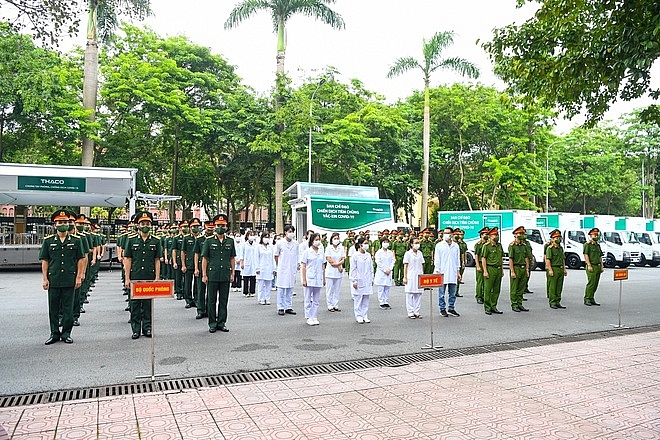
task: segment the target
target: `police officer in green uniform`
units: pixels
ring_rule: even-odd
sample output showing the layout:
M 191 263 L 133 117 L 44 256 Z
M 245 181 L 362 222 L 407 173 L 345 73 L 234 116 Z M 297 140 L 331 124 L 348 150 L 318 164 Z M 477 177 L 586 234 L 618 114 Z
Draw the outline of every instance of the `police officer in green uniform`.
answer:
M 531 271 L 535 269 L 535 267 L 532 267 L 533 261 L 533 253 L 531 245 L 528 240 L 526 234 L 524 237 L 520 237 L 521 241 L 525 246 L 527 250 L 530 267 L 530 276 L 527 277 L 526 283 L 524 291 L 525 294 L 530 294 L 534 293 L 529 289 L 529 281 L 531 277 Z M 526 301 L 526 298 L 523 298 L 523 301 Z
M 195 293 L 196 291 L 195 301 L 197 312 L 196 319 L 201 319 L 208 317 L 207 294 L 207 284 L 202 281 L 201 262 L 201 254 L 205 240 L 213 237 L 215 226 L 213 220 L 204 222 L 205 229 L 204 233 L 199 235 L 196 240 L 194 252 L 195 253 L 194 260 L 195 270 L 196 286 Z
M 466 267 L 467 259 L 466 255 L 468 247 L 464 240 L 464 231 L 459 228 L 454 228 L 454 241 L 458 244 L 459 248 L 459 257 L 460 265 L 459 274 L 461 275 L 461 279 L 457 283 L 455 297 L 461 297 L 464 296 L 460 294 L 460 285 L 465 283 L 462 281 L 462 278 Z
M 484 284 L 483 269 L 481 259 L 481 251 L 483 247 L 488 241 L 488 236 L 489 228 L 485 227 L 479 231 L 480 239 L 474 246 L 475 256 L 475 264 L 476 268 L 475 273 L 476 290 L 475 297 L 478 304 L 484 304 Z
M 561 296 L 563 288 L 564 277 L 568 275 L 565 265 L 565 258 L 564 251 L 561 245 L 561 232 L 555 228 L 550 234 L 551 241 L 546 250 L 545 256 L 548 296 L 550 308 L 555 309 L 566 309 L 561 304 Z
M 135 221 L 140 229 L 138 235 L 129 239 L 124 252 L 124 263 L 126 274 L 125 286 L 130 288 L 131 281 L 142 280 L 155 281 L 160 279 L 160 258 L 162 254 L 162 249 L 160 243 L 160 238 L 151 234 L 151 227 L 153 220 L 152 214 L 148 212 L 141 212 L 136 216 Z M 141 330 L 144 336 L 151 337 L 151 299 L 130 299 L 130 305 L 131 317 L 132 339 L 139 339 Z
M 510 299 L 513 312 L 526 312 L 530 311 L 522 305 L 523 296 L 530 271 L 530 263 L 526 246 L 522 238 L 527 235 L 524 227 L 520 226 L 513 231 L 515 239 L 508 246 L 510 277 Z
M 228 301 L 230 284 L 233 283 L 236 252 L 233 238 L 225 236 L 227 225 L 227 217 L 223 214 L 219 214 L 214 217 L 215 229 L 214 236 L 205 240 L 202 251 L 202 281 L 207 284 L 209 333 L 214 333 L 218 330 L 225 332 L 229 331 L 226 326 Z
M 344 269 L 347 274 L 350 270 L 350 265 L 349 250 L 354 246 L 355 240 L 355 233 L 349 229 L 347 232 L 347 236 L 344 240 L 342 244 L 344 247 L 346 258 L 344 262 Z
M 48 299 L 50 330 L 50 337 L 46 340 L 45 345 L 50 345 L 61 340 L 67 343 L 72 343 L 71 332 L 73 325 L 74 292 L 82 283 L 86 259 L 79 240 L 69 235 L 69 216 L 66 210 L 58 210 L 52 214 L 51 218 L 56 230 L 56 234 L 47 236 L 42 244 L 39 255 L 42 267 L 42 288 L 48 291 Z M 59 316 L 61 310 L 62 316 L 62 329 L 59 328 Z
M 427 229 L 422 230 L 420 241 L 420 250 L 424 258 L 424 262 L 423 267 L 424 274 L 432 274 L 434 270 L 433 256 L 435 245 L 431 232 Z
M 183 239 L 182 246 L 180 251 L 182 264 L 181 270 L 183 277 L 183 290 L 185 302 L 185 309 L 195 307 L 193 289 L 194 267 L 194 251 L 197 237 L 201 223 L 199 219 L 194 218 L 182 226 Z
M 396 286 L 403 286 L 403 260 L 405 253 L 407 250 L 407 242 L 403 242 L 403 231 L 399 231 L 396 235 L 396 239 L 391 243 L 391 248 L 395 255 L 395 261 L 393 269 L 393 276 Z
M 481 252 L 481 262 L 483 271 L 484 283 L 484 310 L 487 315 L 498 314 L 503 314 L 497 308 L 497 303 L 499 298 L 501 287 L 501 281 L 503 276 L 502 261 L 504 252 L 499 240 L 499 231 L 496 226 L 488 231 L 489 242 L 483 245 Z
M 595 301 L 594 296 L 599 284 L 601 274 L 604 270 L 602 262 L 603 253 L 599 243 L 600 230 L 598 228 L 594 228 L 589 231 L 590 240 L 583 244 L 583 252 L 586 264 L 586 273 L 588 282 L 585 289 L 584 302 L 585 306 L 599 306 L 600 304 Z

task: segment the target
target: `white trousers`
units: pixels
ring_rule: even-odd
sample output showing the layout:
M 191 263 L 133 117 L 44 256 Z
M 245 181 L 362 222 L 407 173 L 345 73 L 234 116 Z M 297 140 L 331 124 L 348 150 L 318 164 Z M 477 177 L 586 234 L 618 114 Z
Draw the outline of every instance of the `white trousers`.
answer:
M 354 305 L 354 312 L 356 320 L 359 318 L 363 318 L 363 319 L 368 317 L 368 313 L 369 301 L 370 295 L 353 295 Z
M 389 294 L 391 286 L 385 286 L 379 285 L 375 287 L 377 287 L 377 291 L 379 303 L 379 305 L 388 304 L 389 304 Z
M 265 301 L 270 302 L 271 280 L 257 279 L 257 293 L 259 302 Z
M 421 293 L 406 293 L 406 303 L 407 311 L 408 315 L 414 314 L 416 315 L 420 314 L 421 303 L 422 295 Z
M 342 278 L 326 278 L 326 300 L 328 309 L 333 308 L 339 308 L 339 295 Z
M 321 287 L 308 287 L 303 287 L 304 303 L 305 319 L 317 317 Z

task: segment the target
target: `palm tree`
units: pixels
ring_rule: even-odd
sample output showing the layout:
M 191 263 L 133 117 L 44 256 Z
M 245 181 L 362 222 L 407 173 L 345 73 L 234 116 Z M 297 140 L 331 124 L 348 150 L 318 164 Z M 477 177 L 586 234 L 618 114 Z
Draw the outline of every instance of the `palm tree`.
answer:
M 327 4 L 334 4 L 336 0 L 244 0 L 232 10 L 224 25 L 224 29 L 231 29 L 260 11 L 266 11 L 270 13 L 274 28 L 277 33 L 276 80 L 276 98 L 275 102 L 276 108 L 282 103 L 279 94 L 282 88 L 284 73 L 284 62 L 286 47 L 285 27 L 289 19 L 296 14 L 302 14 L 320 20 L 336 29 L 343 29 L 345 25 L 342 17 L 331 9 Z M 280 155 L 275 162 L 275 180 L 276 232 L 283 232 L 283 227 L 282 197 L 283 193 L 283 168 L 282 159 Z
M 109 41 L 118 24 L 117 19 L 118 14 L 123 13 L 131 17 L 142 19 L 150 14 L 150 0 L 89 0 L 87 39 L 84 58 L 83 101 L 83 108 L 90 112 L 89 119 L 94 122 L 97 103 L 98 79 L 98 48 L 99 36 L 103 42 Z M 94 140 L 83 135 L 82 166 L 93 166 L 94 156 Z
M 430 101 L 429 96 L 430 74 L 439 69 L 448 69 L 471 78 L 477 78 L 479 74 L 478 68 L 472 63 L 464 59 L 456 57 L 441 59 L 441 54 L 444 49 L 452 44 L 454 35 L 452 31 L 436 33 L 429 41 L 423 40 L 423 54 L 424 58 L 421 63 L 411 57 L 398 58 L 387 74 L 388 78 L 397 76 L 409 70 L 418 69 L 422 71 L 424 82 L 424 108 L 423 131 L 423 157 L 424 163 L 422 189 L 421 229 L 425 229 L 428 224 L 428 193 L 430 150 Z

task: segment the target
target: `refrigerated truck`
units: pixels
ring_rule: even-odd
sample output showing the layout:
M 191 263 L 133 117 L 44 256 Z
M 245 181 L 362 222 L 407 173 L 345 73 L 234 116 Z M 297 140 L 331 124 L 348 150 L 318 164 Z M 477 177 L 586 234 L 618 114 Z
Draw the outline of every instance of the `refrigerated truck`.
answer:
M 602 238 L 601 245 L 605 258 L 605 267 L 617 267 L 626 268 L 632 263 L 639 263 L 641 258 L 641 249 L 634 233 L 630 231 L 626 230 L 626 223 L 625 218 L 620 218 L 610 215 L 584 215 L 582 218 L 582 230 L 589 230 L 595 227 L 600 229 Z
M 652 267 L 657 267 L 660 263 L 660 244 L 652 242 L 656 231 L 656 220 L 648 219 L 641 217 L 626 217 L 625 228 L 634 233 L 635 237 L 639 243 L 641 250 L 640 261 L 634 265 L 641 267 L 648 265 Z

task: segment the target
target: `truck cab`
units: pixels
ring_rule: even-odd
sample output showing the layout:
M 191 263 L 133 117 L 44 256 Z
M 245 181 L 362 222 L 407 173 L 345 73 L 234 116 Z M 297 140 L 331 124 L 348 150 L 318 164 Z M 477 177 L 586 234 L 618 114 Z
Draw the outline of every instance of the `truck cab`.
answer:
M 641 258 L 641 249 L 634 233 L 626 231 L 606 231 L 602 233 L 602 239 L 603 251 L 606 257 L 605 262 L 605 267 L 611 267 L 618 266 L 621 268 L 626 268 L 632 263 L 639 263 Z M 618 255 L 621 255 L 620 260 Z
M 657 267 L 660 263 L 660 232 L 644 232 L 640 233 L 634 233 L 641 246 L 642 255 L 641 256 L 639 266 L 643 266 L 648 264 L 652 267 Z

